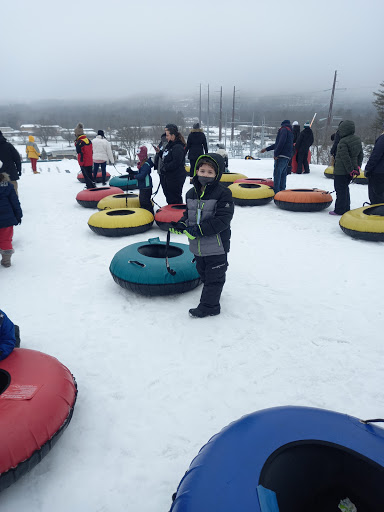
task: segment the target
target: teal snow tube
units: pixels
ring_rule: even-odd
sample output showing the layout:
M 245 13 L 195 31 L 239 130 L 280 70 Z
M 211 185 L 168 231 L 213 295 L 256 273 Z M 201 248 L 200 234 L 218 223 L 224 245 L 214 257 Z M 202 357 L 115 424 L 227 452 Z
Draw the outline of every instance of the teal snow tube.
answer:
M 200 277 L 196 269 L 193 255 L 186 244 L 170 243 L 168 250 L 169 267 L 174 271 L 174 275 L 168 272 L 165 259 L 166 255 L 166 242 L 162 242 L 159 238 L 153 238 L 148 240 L 130 245 L 117 252 L 111 262 L 109 270 L 115 282 L 122 287 L 143 295 L 152 296 L 179 294 L 193 289 L 200 284 Z
M 115 176 L 111 178 L 109 182 L 109 186 L 113 186 L 118 187 L 125 191 L 130 190 L 137 189 L 137 180 L 130 180 L 128 176 L 129 175 L 124 175 L 120 176 Z

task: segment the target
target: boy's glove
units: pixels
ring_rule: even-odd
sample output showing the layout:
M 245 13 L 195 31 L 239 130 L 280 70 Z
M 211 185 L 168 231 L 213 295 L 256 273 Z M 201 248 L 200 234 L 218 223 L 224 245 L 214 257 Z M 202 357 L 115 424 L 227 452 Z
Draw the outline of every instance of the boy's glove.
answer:
M 169 230 L 171 233 L 179 235 L 183 234 L 183 233 L 186 228 L 187 227 L 185 223 L 181 222 L 171 222 L 171 226 L 169 229 Z
M 198 237 L 202 236 L 198 225 L 194 225 L 184 229 L 183 233 L 191 240 L 193 240 Z
M 360 173 L 360 171 L 358 170 L 354 170 L 349 173 L 349 174 L 351 178 L 353 178 L 359 175 Z

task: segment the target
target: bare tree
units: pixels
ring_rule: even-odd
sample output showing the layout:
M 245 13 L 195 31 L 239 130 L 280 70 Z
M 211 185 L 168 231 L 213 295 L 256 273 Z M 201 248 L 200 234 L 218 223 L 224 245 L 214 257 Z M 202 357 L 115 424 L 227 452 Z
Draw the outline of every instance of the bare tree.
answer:
M 153 144 L 157 145 L 159 143 L 161 136 L 164 132 L 164 127 L 162 124 L 158 123 L 155 125 L 151 126 L 150 130 L 149 137 L 153 142 Z
M 56 134 L 57 131 L 55 127 L 43 125 L 41 125 L 35 129 L 35 133 L 38 138 L 39 138 L 41 142 L 43 142 L 46 147 L 48 144 L 49 139 L 54 138 Z
M 135 159 L 137 150 L 141 144 L 143 139 L 143 130 L 140 124 L 136 124 L 135 126 L 123 127 L 117 131 L 117 138 L 123 148 L 127 150 L 127 154 L 129 159 L 133 161 Z
M 72 146 L 75 139 L 75 135 L 74 134 L 73 129 L 64 129 L 66 130 L 62 132 L 62 136 L 68 143 L 68 147 Z

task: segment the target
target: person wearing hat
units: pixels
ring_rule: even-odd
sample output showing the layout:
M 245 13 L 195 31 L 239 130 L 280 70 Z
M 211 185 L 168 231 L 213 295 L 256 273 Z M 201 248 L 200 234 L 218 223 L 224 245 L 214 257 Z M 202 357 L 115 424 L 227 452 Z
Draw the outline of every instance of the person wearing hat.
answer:
M 185 149 L 186 145 L 185 140 L 179 131 L 177 126 L 171 123 L 166 125 L 165 130 L 167 145 L 163 151 L 157 147 L 155 152 L 161 153 L 162 163 L 162 173 L 160 177 L 160 181 L 166 200 L 167 204 L 182 204 L 182 190 L 186 178 L 185 163 Z
M 36 167 L 37 161 L 41 154 L 40 150 L 35 142 L 35 140 L 34 136 L 30 135 L 29 140 L 26 146 L 26 150 L 27 158 L 30 160 L 32 169 L 34 174 L 39 174 Z
M 208 153 L 208 149 L 206 137 L 201 128 L 199 123 L 195 123 L 187 139 L 187 143 L 186 152 L 190 162 L 190 177 L 193 178 L 194 174 L 194 168 L 197 160 L 199 156 Z
M 21 159 L 19 153 L 13 145 L 5 139 L 5 138 L 0 130 L 0 159 L 2 162 L 2 172 L 8 173 L 11 182 L 14 187 L 16 194 L 18 194 L 18 181 L 21 175 L 22 169 Z
M 138 171 L 133 171 L 130 167 L 127 169 L 130 179 L 134 179 L 137 180 L 137 187 L 139 190 L 139 195 L 140 207 L 145 209 L 154 215 L 153 204 L 151 199 L 152 193 L 152 186 L 151 169 L 154 165 L 150 157 L 148 159 L 147 146 L 142 146 L 136 151 L 139 161 L 137 164 Z
M 365 168 L 364 174 L 368 179 L 368 191 L 370 203 L 375 204 L 384 203 L 384 131 L 383 131 L 376 141 L 373 149 Z M 384 122 L 382 128 L 384 129 Z
M 304 128 L 297 139 L 295 147 L 296 151 L 297 169 L 297 174 L 305 173 L 309 173 L 308 154 L 310 146 L 313 144 L 314 140 L 313 132 L 312 132 L 309 121 L 304 123 Z
M 92 140 L 93 156 L 93 181 L 96 182 L 97 173 L 100 165 L 102 174 L 102 184 L 106 186 L 106 167 L 108 160 L 110 164 L 114 164 L 114 159 L 112 151 L 111 145 L 104 135 L 104 131 L 99 129 L 96 138 Z
M 218 143 L 216 146 L 217 148 L 215 152 L 215 153 L 220 155 L 223 157 L 226 171 L 228 168 L 228 154 L 225 149 L 225 146 L 222 144 Z
M 276 137 L 275 143 L 268 147 L 261 149 L 261 153 L 268 151 L 274 150 L 274 190 L 275 194 L 282 190 L 286 190 L 286 180 L 288 164 L 293 154 L 293 136 L 292 127 L 289 120 L 284 120 L 281 124 Z
M 229 252 L 231 232 L 230 225 L 234 212 L 234 205 L 231 191 L 220 183 L 220 179 L 225 169 L 224 160 L 218 153 L 208 153 L 199 157 L 196 163 L 193 180 L 193 187 L 186 193 L 186 211 L 179 223 L 173 222 L 170 231 L 176 234 L 184 234 L 188 237 L 190 251 L 195 255 L 196 267 L 204 286 L 202 291 L 199 305 L 189 310 L 190 316 L 196 318 L 219 315 L 221 310 L 220 299 L 226 276 L 226 272 L 228 267 L 227 254 Z
M 78 123 L 74 130 L 75 136 L 76 136 L 75 145 L 78 157 L 78 162 L 84 177 L 87 189 L 94 188 L 96 187 L 96 183 L 94 183 L 92 179 L 93 163 L 93 156 L 92 143 L 84 133 L 84 128 L 82 123 Z

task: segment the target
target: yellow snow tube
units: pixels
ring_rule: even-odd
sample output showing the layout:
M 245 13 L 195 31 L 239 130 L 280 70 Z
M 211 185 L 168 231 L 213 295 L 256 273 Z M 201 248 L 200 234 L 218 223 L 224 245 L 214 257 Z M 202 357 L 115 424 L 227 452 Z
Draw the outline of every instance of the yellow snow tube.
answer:
M 384 203 L 368 206 L 348 211 L 340 218 L 339 225 L 344 232 L 354 238 L 371 241 L 384 241 Z
M 154 221 L 154 216 L 147 210 L 140 208 L 109 209 L 100 211 L 92 215 L 89 219 L 88 224 L 91 230 L 100 235 L 112 237 L 131 235 L 141 233 L 150 229 Z
M 272 200 L 274 196 L 274 192 L 272 188 L 268 186 L 262 184 L 252 183 L 235 183 L 227 187 L 231 190 L 233 199 L 235 205 L 244 206 L 256 206 L 263 205 L 268 203 Z
M 245 179 L 248 177 L 240 173 L 225 172 L 224 174 L 223 172 L 221 179 L 220 178 L 220 183 L 227 187 L 232 184 L 233 184 L 233 182 L 239 179 Z
M 108 196 L 102 199 L 98 202 L 97 207 L 100 210 L 108 209 L 125 208 L 140 208 L 139 195 L 134 193 L 129 192 L 129 193 L 116 194 Z

